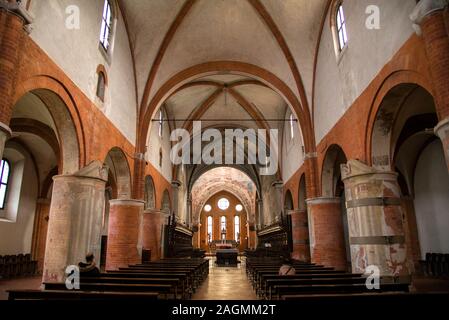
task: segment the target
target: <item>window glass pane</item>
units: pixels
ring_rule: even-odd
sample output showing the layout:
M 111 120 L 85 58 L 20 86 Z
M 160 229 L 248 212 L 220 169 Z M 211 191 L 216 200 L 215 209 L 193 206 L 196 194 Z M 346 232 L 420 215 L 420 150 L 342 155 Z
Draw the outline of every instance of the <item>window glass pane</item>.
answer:
M 4 208 L 6 192 L 6 185 L 2 185 L 4 184 L 0 185 L 0 208 Z
M 294 129 L 293 125 L 294 123 L 293 119 L 293 115 L 290 115 L 290 130 L 291 138 L 294 138 Z
M 340 10 L 339 12 L 338 10 L 337 15 L 337 28 L 340 29 L 341 27 Z
M 340 49 L 343 49 L 344 45 L 342 32 L 340 31 L 338 35 L 339 37 L 339 41 Z
M 2 164 L 3 169 L 1 182 L 6 184 L 8 182 L 9 174 L 9 165 L 7 161 L 2 160 L 3 166 Z
M 225 198 L 220 198 L 222 199 L 219 199 L 218 203 L 218 207 L 222 210 L 226 210 L 229 206 L 229 200 Z
M 342 30 L 343 36 L 344 45 L 345 44 L 347 43 L 347 38 L 346 27 L 344 23 Z
M 103 14 L 102 17 L 104 18 L 106 16 L 109 5 L 109 2 L 106 0 L 104 4 Z
M 240 222 L 239 216 L 235 216 L 234 221 L 234 237 L 235 241 L 239 241 L 240 235 L 240 225 L 239 220 Z
M 101 28 L 100 37 L 100 42 L 103 43 L 104 43 L 105 37 L 104 39 L 105 29 L 105 22 L 106 21 L 102 20 Z
M 109 27 L 111 24 L 111 9 L 109 5 L 108 4 L 107 13 L 105 19 Z
M 207 219 L 207 230 L 208 236 L 209 234 L 211 238 L 212 236 L 212 234 L 213 230 L 212 232 L 213 226 L 212 218 L 210 215 Z

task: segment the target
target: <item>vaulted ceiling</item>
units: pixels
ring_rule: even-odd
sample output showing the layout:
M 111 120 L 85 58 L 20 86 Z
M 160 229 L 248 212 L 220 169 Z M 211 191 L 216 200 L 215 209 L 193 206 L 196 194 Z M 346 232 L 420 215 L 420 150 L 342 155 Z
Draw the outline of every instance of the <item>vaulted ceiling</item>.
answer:
M 279 78 L 295 93 L 302 104 L 311 104 L 314 58 L 322 20 L 328 0 L 153 0 L 149 1 L 119 0 L 120 8 L 125 19 L 135 62 L 135 74 L 139 105 L 144 110 L 160 87 L 176 74 L 187 68 L 203 63 L 215 61 L 238 61 L 252 64 L 267 70 Z M 206 125 L 218 125 L 223 118 L 229 119 L 227 123 L 249 127 L 280 126 L 276 121 L 263 123 L 262 119 L 284 118 L 287 105 L 281 96 L 257 79 L 233 73 L 233 69 L 228 71 L 191 80 L 173 93 L 164 103 L 169 117 L 181 120 L 176 122 L 177 127 L 188 127 L 189 123 L 182 120 L 189 119 L 213 119 Z

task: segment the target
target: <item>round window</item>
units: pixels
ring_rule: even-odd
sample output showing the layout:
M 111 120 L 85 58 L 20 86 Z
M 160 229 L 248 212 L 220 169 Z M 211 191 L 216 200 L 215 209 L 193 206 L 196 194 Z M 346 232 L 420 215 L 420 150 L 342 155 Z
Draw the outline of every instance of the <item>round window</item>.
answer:
M 218 200 L 218 207 L 222 210 L 226 210 L 229 206 L 229 200 L 225 198 L 222 198 Z
M 242 211 L 243 209 L 242 205 L 241 204 L 237 204 L 239 205 L 235 205 L 237 206 L 235 207 L 238 212 Z
M 207 212 L 211 211 L 212 207 L 208 204 L 207 203 L 204 207 L 204 210 Z

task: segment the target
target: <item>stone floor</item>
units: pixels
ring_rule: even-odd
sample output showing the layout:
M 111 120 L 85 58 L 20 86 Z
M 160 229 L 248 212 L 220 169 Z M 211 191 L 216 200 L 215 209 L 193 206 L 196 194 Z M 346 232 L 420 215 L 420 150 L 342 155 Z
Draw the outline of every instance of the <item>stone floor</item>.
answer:
M 247 278 L 245 268 L 245 257 L 239 257 L 240 262 L 237 267 L 219 267 L 215 265 L 215 258 L 210 258 L 210 268 L 208 277 L 196 291 L 192 298 L 194 300 L 256 300 L 257 297 Z
M 16 289 L 39 289 L 41 285 L 42 276 L 35 276 L 37 277 L 16 278 L 18 279 L 2 280 L 0 278 L 0 300 L 7 300 L 8 298 L 8 294 L 5 290 Z

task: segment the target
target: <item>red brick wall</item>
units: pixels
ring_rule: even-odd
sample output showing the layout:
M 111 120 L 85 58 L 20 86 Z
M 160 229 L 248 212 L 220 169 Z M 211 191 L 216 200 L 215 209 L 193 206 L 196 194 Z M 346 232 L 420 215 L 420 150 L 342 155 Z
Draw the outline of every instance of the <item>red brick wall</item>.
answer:
M 391 88 L 402 83 L 414 83 L 420 85 L 432 94 L 434 91 L 431 82 L 429 65 L 423 41 L 419 36 L 412 35 L 404 44 L 393 57 L 380 71 L 368 86 L 347 110 L 346 112 L 317 145 L 317 173 L 316 180 L 318 184 L 312 191 L 307 185 L 308 196 L 316 189 L 317 195 L 321 195 L 321 176 L 326 150 L 330 145 L 335 144 L 340 146 L 348 159 L 358 159 L 371 165 L 371 133 L 376 114 L 383 98 Z M 285 184 L 284 190 L 290 189 L 294 198 L 295 208 L 297 208 L 298 193 L 298 186 L 302 172 L 310 175 L 304 163 L 297 171 Z M 315 180 L 309 178 L 307 182 Z
M 118 147 L 123 150 L 126 155 L 128 161 L 132 177 L 134 167 L 133 162 L 134 149 L 133 142 L 128 141 L 114 125 L 94 104 L 37 45 L 29 36 L 24 37 L 23 50 L 26 54 L 21 54 L 17 79 L 17 85 L 13 99 L 14 104 L 26 93 L 32 90 L 41 88 L 50 90 L 58 94 L 68 107 L 77 132 L 80 149 L 80 168 L 94 160 L 104 161 L 109 150 L 114 147 Z

